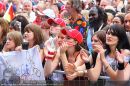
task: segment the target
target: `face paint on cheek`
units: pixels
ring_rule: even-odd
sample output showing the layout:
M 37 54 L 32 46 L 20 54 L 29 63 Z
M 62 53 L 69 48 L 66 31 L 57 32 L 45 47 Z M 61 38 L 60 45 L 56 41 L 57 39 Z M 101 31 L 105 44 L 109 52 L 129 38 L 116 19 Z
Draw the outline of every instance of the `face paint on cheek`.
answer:
M 66 43 L 70 46 L 71 46 L 75 45 L 71 42 L 68 42 Z

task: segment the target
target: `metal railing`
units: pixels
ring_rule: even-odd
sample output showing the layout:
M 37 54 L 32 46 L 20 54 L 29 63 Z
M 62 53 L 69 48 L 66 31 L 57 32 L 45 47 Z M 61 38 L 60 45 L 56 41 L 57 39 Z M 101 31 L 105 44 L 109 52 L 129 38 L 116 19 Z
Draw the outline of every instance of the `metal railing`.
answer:
M 99 76 L 99 79 L 103 79 L 108 80 L 111 78 L 107 76 Z M 54 73 L 65 74 L 65 72 L 60 70 L 55 70 Z

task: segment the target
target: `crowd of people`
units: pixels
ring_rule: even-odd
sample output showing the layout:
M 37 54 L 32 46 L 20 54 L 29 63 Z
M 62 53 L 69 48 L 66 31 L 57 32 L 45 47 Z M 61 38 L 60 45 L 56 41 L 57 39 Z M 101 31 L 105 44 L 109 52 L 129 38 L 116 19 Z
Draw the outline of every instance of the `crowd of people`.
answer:
M 130 84 L 126 82 L 130 81 L 130 20 L 130 0 L 1 0 L 0 5 L 0 52 L 6 52 L 17 51 L 31 48 L 35 46 L 35 45 L 39 45 L 41 58 L 42 63 L 44 70 L 45 79 L 53 82 L 46 82 L 49 83 L 53 83 L 56 81 L 58 81 L 66 86 L 66 82 L 65 84 L 64 81 L 78 80 L 80 81 L 85 80 L 97 82 L 100 76 L 106 76 L 111 78 L 101 86 L 117 86 L 121 85 L 125 86 Z M 12 3 L 13 9 L 15 16 L 11 21 L 8 21 L 3 17 L 8 8 L 11 2 Z M 65 72 L 64 74 L 53 72 L 56 70 L 60 70 Z M 108 82 L 110 81 L 117 81 L 115 82 Z

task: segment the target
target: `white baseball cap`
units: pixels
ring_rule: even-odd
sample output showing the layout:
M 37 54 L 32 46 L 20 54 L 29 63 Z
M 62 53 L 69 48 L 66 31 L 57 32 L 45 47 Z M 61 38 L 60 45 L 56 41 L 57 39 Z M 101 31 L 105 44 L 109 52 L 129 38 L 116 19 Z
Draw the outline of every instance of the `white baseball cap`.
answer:
M 51 9 L 45 9 L 44 11 L 40 12 L 38 11 L 37 13 L 40 15 L 45 15 L 49 17 L 50 18 L 55 18 L 56 16 L 53 10 Z

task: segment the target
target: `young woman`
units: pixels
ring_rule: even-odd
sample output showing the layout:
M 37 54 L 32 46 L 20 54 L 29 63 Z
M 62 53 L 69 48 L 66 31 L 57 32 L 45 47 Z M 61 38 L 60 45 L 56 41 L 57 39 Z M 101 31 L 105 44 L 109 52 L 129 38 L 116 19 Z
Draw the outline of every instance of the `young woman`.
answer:
M 111 26 L 110 27 L 107 31 L 106 34 L 107 32 L 106 37 L 106 42 L 107 46 L 106 47 L 106 52 L 104 49 L 103 52 L 101 54 L 101 59 L 103 66 L 103 70 L 102 74 L 110 77 L 111 80 L 116 80 L 121 81 L 119 80 L 124 78 L 125 77 L 121 77 L 119 78 L 117 70 L 120 71 L 118 70 L 123 70 L 126 66 L 127 68 L 127 65 L 129 61 L 128 58 L 129 60 L 129 51 L 130 47 L 127 36 L 126 35 L 125 31 L 123 27 L 124 26 L 122 26 L 118 24 L 115 24 Z M 109 85 L 113 83 L 107 83 L 105 84 L 109 84 Z M 123 59 L 123 61 L 120 61 L 120 59 Z
M 63 34 L 64 32 L 67 36 L 66 40 L 63 42 L 61 47 L 60 48 L 61 57 L 60 58 L 62 62 L 63 67 L 66 73 L 66 77 L 67 76 L 73 73 L 74 71 L 72 69 L 76 68 L 80 70 L 85 69 L 85 66 L 84 65 L 80 65 L 81 61 L 80 54 L 81 49 L 82 49 L 80 45 L 83 41 L 83 39 L 82 35 L 78 30 L 74 29 L 69 29 L 71 30 L 64 30 Z M 71 68 L 68 67 L 72 66 L 71 67 Z
M 101 46 L 98 46 L 96 45 L 99 52 L 98 52 L 100 56 L 100 59 L 102 63 L 102 68 L 101 68 L 102 70 L 101 75 L 105 76 L 109 76 L 111 80 L 118 80 L 118 81 L 123 78 L 125 77 L 121 77 L 119 78 L 117 70 L 121 70 L 125 68 L 125 67 L 129 67 L 127 66 L 129 59 L 128 61 L 129 57 L 129 51 L 130 45 L 129 45 L 127 37 L 124 29 L 123 26 L 122 26 L 118 24 L 114 24 L 105 32 L 107 33 L 106 36 L 106 50 L 105 48 L 101 48 Z M 95 81 L 98 79 L 100 72 L 98 71 L 101 71 L 100 68 L 93 70 L 95 71 L 89 71 L 92 70 L 93 68 L 91 69 L 90 63 L 88 63 L 88 60 L 86 65 L 89 70 L 86 72 L 88 72 L 88 76 L 90 80 Z M 106 85 L 110 85 L 111 84 L 112 86 L 112 83 L 108 83 L 107 81 Z M 123 62 L 119 59 L 123 59 L 124 62 Z M 117 67 L 120 66 L 121 63 L 121 66 L 122 67 Z M 105 43 L 104 41 L 103 43 Z M 119 63 L 117 62 L 121 62 Z M 118 64 L 118 66 L 116 65 Z M 95 66 L 96 68 L 96 65 Z M 92 77 L 89 77 L 90 76 Z
M 6 38 L 6 42 L 3 49 L 3 52 L 15 51 L 17 47 L 22 45 L 23 40 L 22 35 L 20 32 L 16 31 L 13 31 L 8 33 Z
M 36 45 L 41 45 L 41 49 L 43 45 L 43 36 L 41 28 L 37 25 L 33 24 L 29 24 L 25 27 L 24 32 L 24 38 L 27 42 L 28 40 L 29 45 L 28 48 L 31 48 Z
M 77 70 L 75 70 L 75 72 L 71 75 L 67 77 L 71 80 L 73 80 L 75 78 L 79 76 L 85 76 L 83 77 L 87 76 L 89 80 L 94 81 L 96 81 L 98 78 L 100 74 L 102 66 L 101 63 L 100 59 L 100 55 L 99 55 L 101 51 L 101 50 L 105 48 L 106 35 L 104 34 L 106 34 L 105 31 L 97 31 L 97 33 L 96 31 L 92 37 L 92 44 L 93 50 L 92 55 L 90 55 L 85 51 L 87 50 L 82 49 L 80 53 L 81 58 L 82 60 L 81 59 L 81 64 L 84 64 L 85 62 L 86 68 L 86 69 L 81 71 Z M 86 63 L 91 63 L 89 64 L 92 66 L 88 67 L 88 64 Z M 69 64 L 68 68 L 70 66 Z
M 43 40 L 43 36 L 42 31 L 40 27 L 41 26 L 36 25 L 31 23 L 32 24 L 29 24 L 25 27 L 24 32 L 24 39 L 23 46 L 21 46 L 25 49 L 31 48 L 35 46 L 35 45 L 39 45 L 40 48 L 41 60 L 45 59 L 43 57 L 43 46 L 44 46 L 43 42 L 44 44 Z

